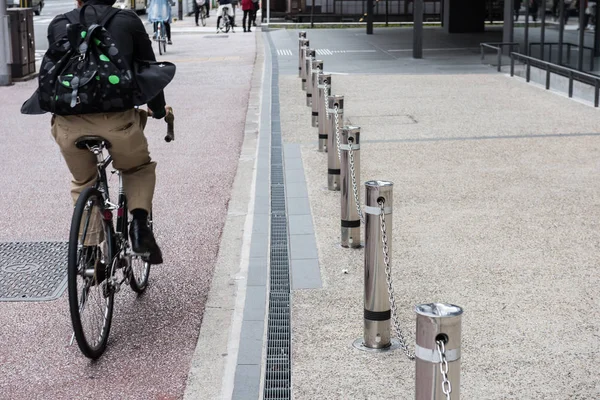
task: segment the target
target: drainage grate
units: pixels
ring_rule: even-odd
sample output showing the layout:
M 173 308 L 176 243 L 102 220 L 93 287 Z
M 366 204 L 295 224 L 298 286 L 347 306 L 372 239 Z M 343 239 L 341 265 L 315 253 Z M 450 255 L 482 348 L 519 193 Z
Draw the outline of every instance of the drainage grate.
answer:
M 64 242 L 5 242 L 0 244 L 0 301 L 44 301 L 57 299 L 63 292 L 66 286 L 67 276 L 67 257 L 68 243 Z
M 264 391 L 264 399 L 291 400 L 291 365 L 290 354 L 291 350 L 290 319 L 290 282 L 288 229 L 286 209 L 281 130 L 279 120 L 280 116 L 279 107 L 278 67 L 275 47 L 269 34 L 267 36 L 271 50 L 272 71 L 271 76 L 272 81 L 271 136 L 271 204 L 270 257 L 270 285 L 266 369 Z

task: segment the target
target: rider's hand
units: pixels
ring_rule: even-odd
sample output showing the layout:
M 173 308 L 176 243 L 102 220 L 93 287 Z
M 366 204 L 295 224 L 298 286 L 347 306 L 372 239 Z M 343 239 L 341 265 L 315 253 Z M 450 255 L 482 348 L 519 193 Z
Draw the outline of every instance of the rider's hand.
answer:
M 166 106 L 165 109 L 161 109 L 154 111 L 153 111 L 149 109 L 149 115 L 153 117 L 155 119 L 160 119 L 164 118 L 167 115 Z
M 173 109 L 172 107 L 167 105 L 166 107 L 165 105 L 165 113 L 166 111 L 165 117 L 164 117 L 167 122 L 170 122 L 168 121 L 173 115 Z

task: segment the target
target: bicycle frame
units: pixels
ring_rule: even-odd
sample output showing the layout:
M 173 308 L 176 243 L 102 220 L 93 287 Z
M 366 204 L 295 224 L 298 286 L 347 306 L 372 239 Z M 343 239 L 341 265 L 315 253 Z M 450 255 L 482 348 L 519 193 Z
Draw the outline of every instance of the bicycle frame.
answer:
M 119 242 L 119 246 L 113 250 L 121 250 L 125 248 L 123 244 L 127 237 L 128 216 L 127 201 L 124 190 L 122 176 L 119 170 L 112 172 L 117 174 L 119 178 L 118 190 L 119 190 L 117 203 L 115 204 L 110 201 L 110 196 L 106 171 L 108 167 L 112 162 L 112 156 L 104 157 L 104 153 L 100 147 L 94 146 L 89 149 L 97 156 L 97 163 L 98 179 L 95 186 L 103 195 L 105 209 L 106 211 L 103 216 L 105 221 L 109 222 L 111 233 L 116 236 Z M 116 230 L 113 224 L 113 210 L 117 210 L 117 215 Z
M 162 37 L 162 21 L 158 21 L 157 24 L 157 39 L 161 39 Z

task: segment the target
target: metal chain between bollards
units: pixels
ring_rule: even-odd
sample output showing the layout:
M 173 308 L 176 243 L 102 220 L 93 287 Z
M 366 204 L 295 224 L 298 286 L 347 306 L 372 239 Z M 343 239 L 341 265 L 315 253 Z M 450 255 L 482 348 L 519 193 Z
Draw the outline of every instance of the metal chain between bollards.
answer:
M 452 389 L 451 383 L 448 378 L 448 364 L 445 353 L 445 345 L 443 340 L 437 340 L 436 342 L 437 346 L 437 350 L 440 358 L 440 372 L 443 378 L 442 383 L 442 390 L 446 397 L 446 400 L 451 400 L 450 396 Z
M 411 360 L 415 360 L 415 354 L 411 353 L 404 338 L 397 315 L 397 307 L 395 301 L 394 289 L 393 289 L 390 263 L 388 242 L 387 238 L 385 220 L 385 215 L 384 200 L 377 200 L 380 207 L 380 216 L 381 238 L 383 246 L 383 253 L 385 266 L 386 278 L 388 289 L 391 313 L 394 329 L 401 346 L 406 356 Z
M 339 122 L 338 106 L 336 105 L 335 105 L 334 110 L 335 129 L 335 133 L 337 144 L 337 149 L 338 159 L 341 163 L 341 152 L 340 145 L 341 147 L 340 138 L 340 134 L 339 129 L 340 131 Z
M 362 223 L 365 223 L 364 217 L 361 206 L 359 192 L 356 179 L 355 167 L 354 158 L 353 144 L 353 140 L 349 139 L 348 141 L 349 151 L 349 162 L 353 191 L 357 212 Z

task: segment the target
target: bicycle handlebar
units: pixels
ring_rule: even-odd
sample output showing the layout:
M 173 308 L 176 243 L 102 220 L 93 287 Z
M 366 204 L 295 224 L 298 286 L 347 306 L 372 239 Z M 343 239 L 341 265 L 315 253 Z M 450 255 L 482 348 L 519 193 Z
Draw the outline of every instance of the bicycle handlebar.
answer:
M 174 140 L 175 139 L 174 130 L 174 117 L 173 110 L 171 107 L 167 107 L 167 115 L 165 116 L 165 120 L 167 124 L 167 133 L 164 139 L 165 139 L 166 142 L 170 142 Z
M 174 140 L 175 139 L 174 130 L 174 117 L 173 108 L 169 106 L 166 107 L 167 114 L 164 118 L 166 123 L 167 123 L 167 133 L 164 139 L 166 142 L 170 142 Z M 148 108 L 147 112 L 150 117 L 154 116 L 153 115 L 153 112 Z

